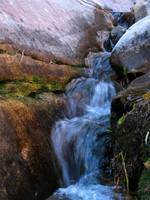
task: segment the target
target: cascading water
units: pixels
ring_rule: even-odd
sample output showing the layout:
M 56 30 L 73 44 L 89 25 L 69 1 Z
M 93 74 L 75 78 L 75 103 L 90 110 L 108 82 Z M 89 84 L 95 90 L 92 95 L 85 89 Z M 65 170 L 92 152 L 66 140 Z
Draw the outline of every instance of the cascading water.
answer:
M 110 138 L 108 130 L 110 126 L 110 120 L 111 102 L 116 93 L 113 83 L 110 79 L 110 75 L 112 71 L 108 61 L 109 54 L 104 53 L 100 60 L 100 57 L 94 59 L 91 77 L 78 79 L 71 82 L 66 89 L 66 97 L 68 104 L 68 118 L 57 122 L 54 128 L 53 127 L 52 138 L 53 146 L 62 171 L 61 183 L 63 188 L 60 189 L 53 195 L 59 199 L 65 198 L 72 200 L 106 200 L 123 199 L 120 197 L 115 198 L 115 194 L 111 186 L 100 185 L 100 181 L 103 169 L 108 164 L 106 155 L 110 144 Z

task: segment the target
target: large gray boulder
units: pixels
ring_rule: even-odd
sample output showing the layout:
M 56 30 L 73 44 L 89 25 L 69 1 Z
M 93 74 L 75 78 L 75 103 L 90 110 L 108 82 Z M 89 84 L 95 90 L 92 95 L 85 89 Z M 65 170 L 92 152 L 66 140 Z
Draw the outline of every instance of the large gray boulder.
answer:
M 71 0 L 22 0 L 0 0 L 0 48 L 1 52 L 18 53 L 25 55 L 29 55 L 34 58 L 48 62 L 53 61 L 61 61 L 62 63 L 73 64 L 82 64 L 84 56 L 93 48 L 100 49 L 99 39 L 97 42 L 97 31 L 100 30 L 106 31 L 112 29 L 112 16 L 108 11 L 104 11 L 101 7 L 115 10 L 117 5 L 117 10 L 120 12 L 128 12 L 133 5 L 132 0 L 128 0 L 125 5 L 123 0 L 121 3 L 120 0 L 97 0 L 93 1 Z
M 141 20 L 136 23 L 130 28 L 128 30 L 122 37 L 116 45 L 113 50 L 111 60 L 113 66 L 119 73 L 120 69 L 122 71 L 126 71 L 130 73 L 135 72 L 146 73 L 150 71 L 150 16 L 147 16 Z

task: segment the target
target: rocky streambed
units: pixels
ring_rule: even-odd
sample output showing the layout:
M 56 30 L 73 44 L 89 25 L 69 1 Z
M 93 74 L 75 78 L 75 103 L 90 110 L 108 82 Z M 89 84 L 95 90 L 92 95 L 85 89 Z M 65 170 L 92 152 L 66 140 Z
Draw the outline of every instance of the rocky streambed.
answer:
M 70 193 L 76 190 L 80 198 L 84 200 L 86 196 L 81 194 L 87 191 L 87 196 L 93 198 L 96 191 L 96 199 L 103 200 L 107 198 L 111 200 L 118 199 L 135 199 L 126 195 L 120 195 L 120 190 L 115 197 L 111 187 L 121 188 L 121 193 L 137 193 L 136 197 L 145 200 L 150 200 L 150 75 L 150 61 L 149 57 L 150 35 L 150 2 L 146 0 L 132 1 L 96 0 L 91 1 L 63 0 L 54 1 L 48 0 L 18 1 L 6 0 L 0 2 L 0 200 L 42 200 L 46 199 L 62 186 L 62 167 L 56 151 L 60 145 L 54 148 L 51 136 L 56 122 L 63 119 L 77 117 L 76 125 L 84 121 L 82 135 L 85 141 L 82 146 L 76 135 L 80 135 L 73 121 L 68 122 L 65 129 L 58 129 L 55 139 L 61 134 L 68 137 L 76 131 L 72 140 L 78 142 L 77 146 L 70 142 L 68 147 L 64 141 L 63 147 L 67 153 L 59 152 L 59 156 L 63 155 L 71 167 L 68 171 L 74 176 L 69 185 L 80 179 L 78 178 L 90 169 L 93 173 L 98 167 L 98 182 L 88 190 L 83 183 L 69 188 L 64 193 L 70 195 L 62 198 L 78 198 Z M 108 73 L 114 86 L 107 88 L 108 95 L 104 91 L 106 84 L 99 84 L 100 79 L 108 84 Z M 106 127 L 102 115 L 111 108 L 108 122 Z M 109 140 L 106 145 L 102 145 L 101 135 L 104 131 Z M 96 133 L 94 137 L 90 136 L 90 141 L 97 141 L 93 143 L 87 142 L 86 136 L 94 129 Z M 104 96 L 113 96 L 112 104 L 106 108 L 107 100 Z M 77 157 L 72 153 L 75 147 L 79 146 Z M 50 199 L 58 199 L 61 197 L 53 195 Z M 115 95 L 110 95 L 113 89 L 117 90 Z M 77 168 L 78 175 L 71 173 Z M 74 127 L 66 133 L 68 126 Z M 95 119 L 95 112 L 101 117 Z M 87 107 L 92 115 L 87 114 Z M 90 183 L 91 177 L 86 179 Z M 95 127 L 89 132 L 91 126 Z M 87 153 L 85 149 L 89 151 L 89 158 Z M 76 157 L 76 162 L 71 158 Z M 81 162 L 78 166 L 77 159 Z

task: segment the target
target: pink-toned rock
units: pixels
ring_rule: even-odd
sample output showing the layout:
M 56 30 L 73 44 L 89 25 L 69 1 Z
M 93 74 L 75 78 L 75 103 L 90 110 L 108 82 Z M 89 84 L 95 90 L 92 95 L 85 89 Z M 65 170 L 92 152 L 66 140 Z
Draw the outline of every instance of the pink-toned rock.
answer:
M 102 6 L 102 7 L 110 9 L 114 11 L 115 12 L 130 12 L 132 9 L 134 4 L 135 4 L 137 0 L 124 0 L 126 1 L 120 0 L 94 0 L 92 1 L 98 3 L 96 4 L 101 4 Z
M 92 47 L 96 47 L 99 48 L 96 39 L 98 29 L 99 30 L 106 30 L 111 29 L 112 25 L 112 18 L 110 13 L 104 11 L 93 6 L 89 6 L 88 4 L 83 4 L 76 0 L 31 0 L 14 0 L 1 0 L 0 3 L 0 49 L 4 47 L 1 47 L 2 43 L 5 43 L 5 47 L 7 51 L 6 45 L 7 43 L 8 48 L 14 52 L 21 52 L 25 55 L 29 55 L 35 58 L 46 61 L 54 60 L 56 59 L 64 63 L 75 64 L 80 64 L 83 62 L 83 58 Z

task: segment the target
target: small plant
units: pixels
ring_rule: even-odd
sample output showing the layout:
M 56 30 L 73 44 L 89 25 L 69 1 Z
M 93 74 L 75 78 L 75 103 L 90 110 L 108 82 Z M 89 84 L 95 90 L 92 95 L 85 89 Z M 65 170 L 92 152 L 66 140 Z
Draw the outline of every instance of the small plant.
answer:
M 34 75 L 33 77 L 32 75 L 32 82 L 37 83 L 42 83 L 42 81 L 39 77 Z
M 114 158 L 121 161 L 121 164 L 122 166 L 125 179 L 125 184 L 126 192 L 129 193 L 129 179 L 126 166 L 125 159 L 125 155 L 124 157 L 123 152 L 121 152 Z M 119 180 L 118 181 L 119 183 Z
M 125 121 L 125 115 L 124 115 L 120 118 L 119 119 L 117 123 L 119 126 L 123 125 Z

